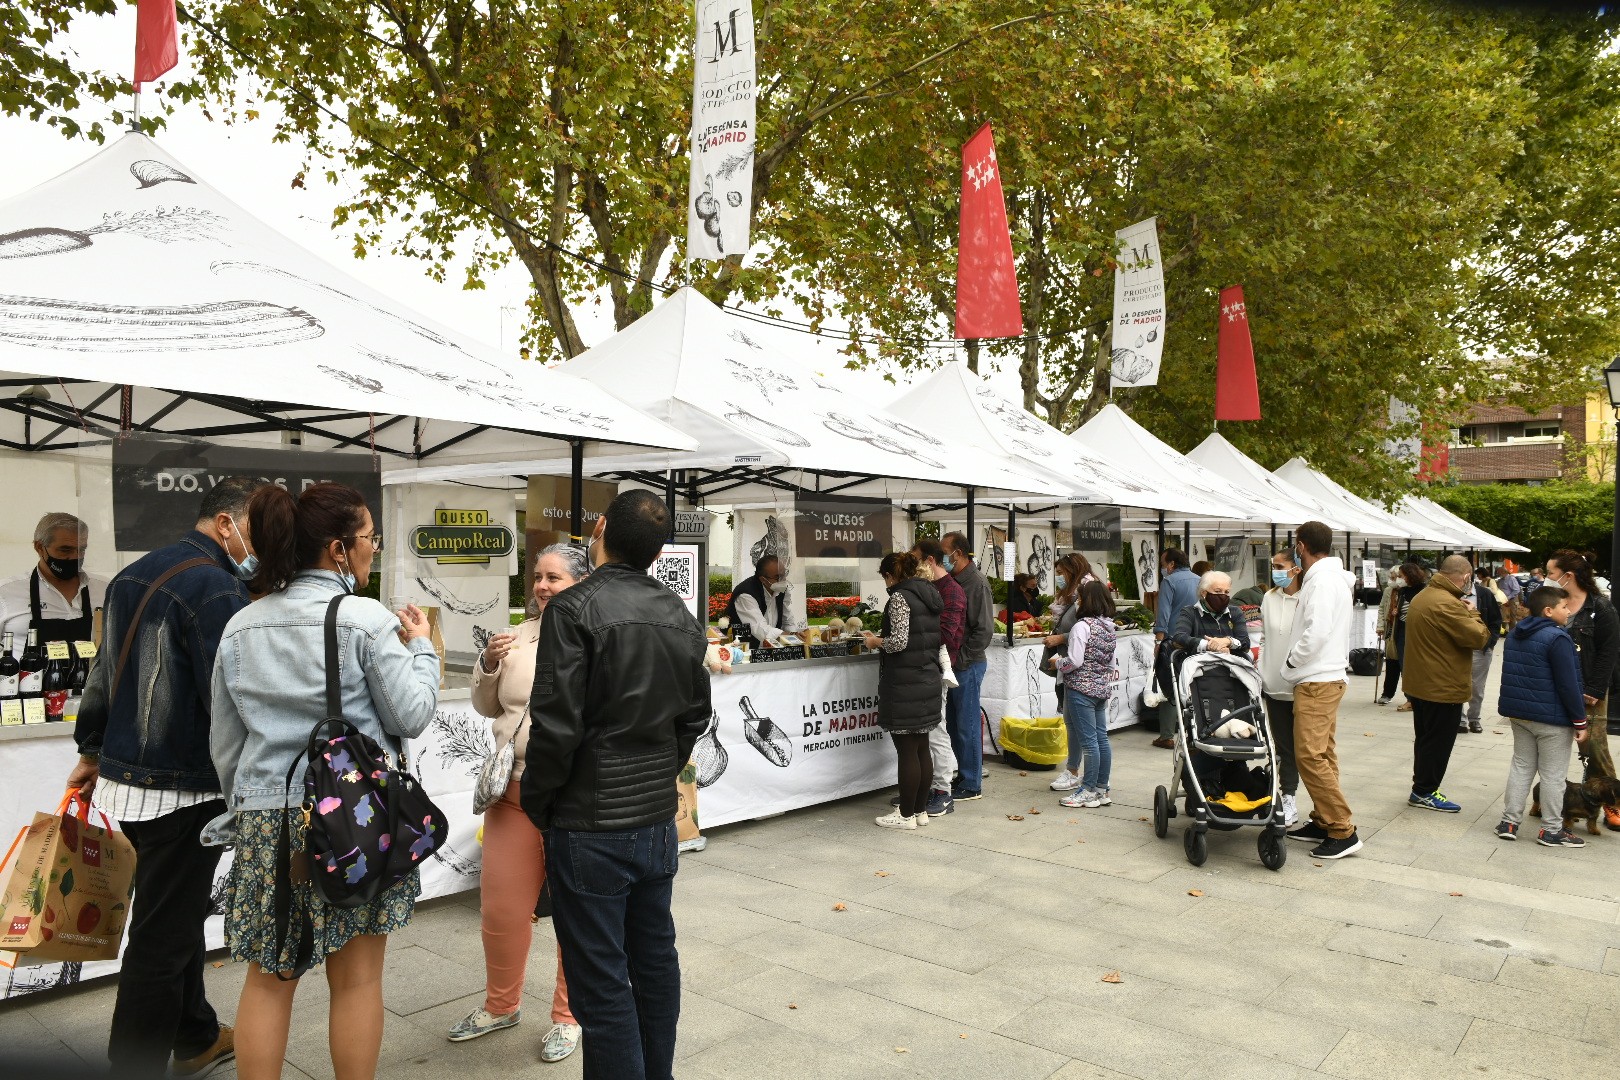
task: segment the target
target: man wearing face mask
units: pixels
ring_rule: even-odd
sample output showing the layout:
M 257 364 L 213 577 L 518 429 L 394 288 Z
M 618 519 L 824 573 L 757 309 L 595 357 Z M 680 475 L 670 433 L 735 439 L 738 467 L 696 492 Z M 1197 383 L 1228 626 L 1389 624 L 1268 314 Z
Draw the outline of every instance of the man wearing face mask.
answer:
M 89 532 L 83 521 L 69 513 L 50 513 L 41 518 L 34 531 L 34 548 L 39 557 L 37 566 L 0 584 L 0 631 L 12 634 L 14 655 L 21 655 L 30 629 L 36 629 L 41 644 L 53 641 L 90 641 L 93 635 L 93 611 L 104 604 L 106 580 L 85 573 L 81 568 Z
M 739 635 L 750 637 L 756 645 L 774 644 L 784 633 L 796 633 L 806 628 L 797 621 L 789 606 L 787 576 L 778 557 L 766 555 L 755 564 L 755 574 L 734 587 L 727 610 L 733 628 Z
M 175 543 L 142 556 L 114 577 L 107 589 L 103 644 L 90 670 L 74 736 L 82 759 L 66 780 L 118 823 L 138 854 L 126 949 L 111 1026 L 107 1055 L 117 1076 L 162 1076 L 172 1054 L 176 1076 L 198 1073 L 234 1055 L 233 1030 L 220 1024 L 203 987 L 204 923 L 210 911 L 213 876 L 223 849 L 201 845 L 202 827 L 226 811 L 210 748 L 212 677 L 215 657 L 226 623 L 251 601 L 245 584 L 258 566 L 248 531 L 247 504 L 260 481 L 233 476 L 219 481 L 203 498 L 194 530 Z

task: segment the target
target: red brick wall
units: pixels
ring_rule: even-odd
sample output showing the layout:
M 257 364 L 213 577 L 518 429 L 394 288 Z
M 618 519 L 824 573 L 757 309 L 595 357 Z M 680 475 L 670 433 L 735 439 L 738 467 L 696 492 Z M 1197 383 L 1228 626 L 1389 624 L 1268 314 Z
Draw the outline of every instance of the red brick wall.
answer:
M 1527 444 L 1506 444 L 1472 447 L 1453 447 L 1450 452 L 1450 475 L 1462 482 L 1496 480 L 1548 479 L 1561 476 L 1564 447 L 1556 443 Z

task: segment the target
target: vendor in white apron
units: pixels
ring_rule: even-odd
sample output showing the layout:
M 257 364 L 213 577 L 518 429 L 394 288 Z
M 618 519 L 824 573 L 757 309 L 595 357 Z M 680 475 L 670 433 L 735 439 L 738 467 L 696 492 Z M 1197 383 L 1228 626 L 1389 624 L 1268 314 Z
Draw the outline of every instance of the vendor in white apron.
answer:
M 86 574 L 81 568 L 89 530 L 81 520 L 68 513 L 53 513 L 45 515 L 36 526 L 33 545 L 40 560 L 31 570 L 0 583 L 0 633 L 11 633 L 13 652 L 19 656 L 25 646 L 29 629 L 37 629 L 39 642 L 93 640 L 94 610 L 104 604 L 106 580 Z

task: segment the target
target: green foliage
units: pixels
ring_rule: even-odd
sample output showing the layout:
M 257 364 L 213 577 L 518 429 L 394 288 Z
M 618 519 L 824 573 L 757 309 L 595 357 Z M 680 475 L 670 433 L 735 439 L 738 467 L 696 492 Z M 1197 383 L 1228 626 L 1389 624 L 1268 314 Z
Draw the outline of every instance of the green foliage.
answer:
M 991 578 L 987 576 L 992 593 L 994 604 L 998 611 L 1006 604 L 1009 582 L 999 578 Z
M 1530 565 L 1542 562 L 1560 547 L 1593 552 L 1598 567 L 1609 569 L 1614 521 L 1615 484 L 1556 483 L 1538 486 L 1496 484 L 1471 486 L 1431 487 L 1426 493 L 1429 498 L 1481 529 L 1530 548 L 1532 553 L 1515 558 Z
M 729 595 L 732 590 L 732 574 L 712 573 L 708 575 L 709 586 L 708 591 L 710 596 L 721 595 Z
M 508 603 L 508 608 L 525 608 L 529 598 L 525 589 L 525 577 L 522 573 L 509 576 Z
M 0 115 L 22 116 L 56 127 L 68 138 L 83 135 L 96 142 L 104 142 L 107 130 L 99 119 L 84 127 L 75 112 L 93 101 L 110 103 L 128 97 L 134 88 L 122 74 L 85 70 L 75 52 L 60 42 L 75 18 L 110 15 L 118 9 L 117 0 L 13 0 L 0 6 Z M 151 134 L 163 125 L 164 101 L 157 90 L 150 87 L 142 89 L 148 114 L 142 118 L 142 128 Z M 109 113 L 113 127 L 125 126 L 126 117 L 120 108 Z
M 805 585 L 805 598 L 819 598 L 832 597 L 839 598 L 856 596 L 860 593 L 853 582 L 819 582 Z
M 1114 586 L 1119 597 L 1141 599 L 1140 585 L 1137 579 L 1134 559 L 1127 557 L 1123 563 L 1107 563 L 1107 578 Z

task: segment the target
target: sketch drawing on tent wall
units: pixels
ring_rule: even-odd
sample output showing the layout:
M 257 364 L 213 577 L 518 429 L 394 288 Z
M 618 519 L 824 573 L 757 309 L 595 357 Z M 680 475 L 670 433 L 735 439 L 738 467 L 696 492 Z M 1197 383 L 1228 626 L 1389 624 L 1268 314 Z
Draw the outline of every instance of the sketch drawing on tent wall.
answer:
M 696 770 L 696 784 L 699 789 L 708 788 L 723 775 L 729 765 L 729 755 L 718 739 L 719 715 L 711 708 L 711 716 L 707 726 L 694 745 L 690 758 Z
M 840 412 L 830 412 L 823 415 L 823 426 L 834 433 L 855 441 L 859 441 L 890 453 L 909 457 L 929 467 L 943 469 L 944 465 L 928 456 L 918 448 L 908 446 L 892 437 L 873 431 L 854 418 Z
M 792 378 L 782 373 L 763 368 L 755 368 L 738 361 L 728 359 L 726 362 L 733 378 L 737 381 L 753 387 L 768 401 L 772 401 L 771 395 L 799 389 Z
M 164 162 L 152 159 L 139 159 L 130 164 L 129 171 L 139 183 L 139 189 L 143 190 L 167 182 L 177 182 L 196 185 L 196 181 L 188 175 Z
M 1151 537 L 1139 537 L 1136 542 L 1136 567 L 1139 590 L 1142 594 L 1158 591 L 1158 566 L 1159 560 L 1155 539 Z
M 795 447 L 807 447 L 812 445 L 809 439 L 789 429 L 757 416 L 733 402 L 725 401 L 730 411 L 723 413 L 723 419 L 737 424 L 754 433 L 781 445 Z
M 219 239 L 217 234 L 230 228 L 228 220 L 206 209 L 174 206 L 171 210 L 162 207 L 130 213 L 112 212 L 104 214 L 100 224 L 77 230 L 45 226 L 29 228 L 0 234 L 0 259 L 35 257 L 91 248 L 96 236 L 120 232 L 160 243 L 195 242 Z
M 258 301 L 241 300 L 189 305 L 126 305 L 8 295 L 0 295 L 0 341 L 37 347 L 82 352 L 207 351 L 284 345 L 321 337 L 325 331 L 321 323 L 306 310 Z
M 1054 562 L 1052 548 L 1043 534 L 1033 533 L 1030 542 L 1030 552 L 1026 559 L 1026 571 L 1037 579 L 1037 592 L 1048 590 L 1052 582 L 1052 573 Z

